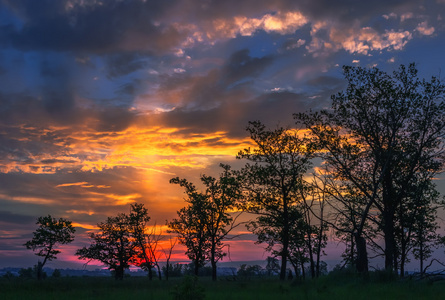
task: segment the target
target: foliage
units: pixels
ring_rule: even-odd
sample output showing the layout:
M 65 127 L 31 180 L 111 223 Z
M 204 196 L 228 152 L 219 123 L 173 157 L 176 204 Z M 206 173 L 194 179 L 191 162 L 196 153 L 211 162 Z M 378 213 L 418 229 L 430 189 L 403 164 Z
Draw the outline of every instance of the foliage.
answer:
M 16 277 L 11 271 L 7 271 L 6 273 L 2 275 L 2 277 L 9 280 Z
M 262 274 L 263 268 L 259 265 L 252 265 L 242 264 L 238 270 L 237 271 L 237 275 L 241 277 L 247 277 L 258 276 Z
M 129 268 L 130 264 L 136 253 L 135 245 L 131 238 L 131 229 L 129 225 L 127 216 L 124 214 L 119 214 L 114 217 L 108 217 L 106 221 L 97 224 L 100 230 L 98 233 L 90 233 L 90 239 L 92 240 L 92 244 L 88 247 L 84 247 L 77 250 L 76 254 L 80 259 L 97 260 L 103 263 L 111 270 L 115 271 L 115 278 L 122 280 L 124 276 L 124 270 Z
M 212 278 L 216 281 L 216 263 L 225 256 L 223 239 L 227 237 L 231 230 L 237 226 L 236 219 L 229 212 L 235 208 L 236 202 L 240 196 L 240 188 L 239 183 L 228 165 L 221 165 L 223 171 L 218 179 L 210 176 L 201 175 L 200 179 L 205 189 L 203 192 L 197 190 L 196 186 L 185 179 L 173 178 L 170 182 L 185 188 L 187 207 L 181 209 L 178 213 L 178 217 L 167 224 L 172 232 L 178 234 L 179 241 L 187 247 L 187 255 L 195 263 L 195 275 L 198 275 L 200 268 L 204 266 L 206 259 L 210 261 L 212 268 Z
M 249 160 L 240 172 L 239 177 L 243 180 L 244 196 L 241 206 L 245 211 L 259 215 L 256 219 L 249 223 L 248 228 L 258 236 L 258 243 L 267 243 L 267 250 L 273 252 L 273 254 L 281 257 L 280 279 L 284 280 L 286 275 L 286 265 L 289 254 L 290 241 L 297 237 L 290 235 L 296 232 L 294 225 L 302 220 L 301 210 L 303 206 L 304 196 L 308 188 L 302 177 L 311 165 L 312 151 L 306 141 L 298 136 L 298 132 L 280 127 L 274 130 L 267 130 L 265 125 L 260 122 L 249 122 L 247 129 L 256 147 L 253 149 L 249 148 L 239 152 L 237 158 Z
M 267 263 L 265 269 L 268 276 L 275 275 L 279 273 L 280 269 L 280 265 L 278 259 L 277 259 L 274 257 L 267 257 L 266 261 Z
M 56 278 L 60 278 L 61 276 L 61 271 L 58 269 L 54 269 L 52 274 L 51 277 Z
M 72 226 L 72 222 L 62 218 L 57 219 L 49 216 L 45 216 L 39 217 L 36 223 L 38 226 L 37 230 L 33 234 L 32 240 L 26 242 L 24 245 L 27 249 L 32 249 L 33 251 L 37 251 L 36 255 L 42 257 L 43 257 L 43 262 L 38 261 L 37 270 L 37 278 L 42 279 L 42 270 L 47 261 L 50 261 L 57 258 L 57 256 L 61 251 L 54 248 L 59 244 L 67 244 L 73 241 L 74 239 L 75 228 Z
M 205 299 L 205 295 L 203 286 L 198 282 L 198 277 L 194 276 L 185 276 L 181 283 L 177 285 L 172 293 L 174 300 L 200 300 Z
M 158 263 L 159 255 L 157 248 L 158 243 L 161 238 L 161 234 L 156 234 L 156 226 L 153 227 L 152 230 L 148 230 L 148 223 L 150 219 L 148 211 L 143 204 L 136 203 L 131 205 L 130 214 L 126 216 L 130 232 L 130 234 L 134 247 L 135 254 L 131 261 L 133 264 L 140 267 L 148 272 L 149 279 L 152 280 L 152 269 L 157 266 L 158 270 L 158 276 L 161 277 L 160 267 Z
M 205 295 L 207 299 L 218 300 L 230 299 L 237 300 L 298 299 L 337 300 L 354 299 L 421 299 L 436 300 L 443 299 L 444 281 L 433 282 L 408 280 L 385 282 L 380 281 L 384 276 L 375 276 L 371 271 L 369 280 L 360 277 L 355 273 L 349 275 L 342 273 L 337 276 L 327 275 L 301 284 L 297 282 L 281 282 L 272 277 L 256 277 L 249 280 L 239 280 L 233 281 L 221 280 L 214 282 L 205 278 L 200 278 L 198 284 L 205 287 Z M 59 299 L 70 300 L 85 299 L 106 300 L 133 299 L 173 299 L 172 293 L 181 283 L 181 279 L 177 278 L 167 281 L 154 280 L 148 283 L 146 277 L 131 277 L 122 282 L 116 282 L 107 277 L 63 277 L 61 278 L 49 278 L 45 281 L 25 280 L 18 278 L 9 279 L 0 278 L 0 287 L 2 299 L 15 300 L 36 300 Z
M 438 79 L 433 77 L 430 81 L 418 79 L 416 66 L 412 64 L 407 67 L 403 65 L 391 75 L 376 68 L 344 67 L 344 72 L 348 85 L 346 91 L 332 96 L 332 109 L 310 114 L 299 114 L 295 116 L 298 122 L 303 123 L 313 136 L 314 143 L 321 151 L 320 156 L 325 160 L 328 172 L 340 186 L 344 184 L 354 190 L 354 197 L 363 203 L 354 214 L 358 222 L 352 229 L 356 242 L 358 259 L 357 268 L 362 271 L 367 270 L 367 257 L 364 236 L 365 225 L 367 221 L 374 223 L 375 227 L 383 233 L 385 245 L 385 267 L 392 271 L 395 267 L 400 248 L 396 241 L 397 211 L 404 203 L 413 201 L 414 191 L 421 194 L 426 191 L 421 189 L 444 167 L 444 155 L 445 103 L 443 99 L 445 87 Z M 342 200 L 341 204 L 347 209 L 353 207 Z M 377 211 L 377 216 L 373 218 L 370 211 Z
M 24 278 L 29 279 L 34 278 L 34 273 L 32 268 L 30 267 L 28 268 L 21 268 L 19 271 L 19 276 L 20 278 Z
M 135 203 L 130 206 L 130 214 L 121 213 L 114 217 L 110 217 L 104 222 L 98 224 L 100 231 L 96 233 L 90 233 L 91 245 L 77 250 L 76 254 L 80 259 L 97 260 L 103 263 L 112 271 L 116 279 L 123 279 L 125 270 L 131 265 L 136 265 L 148 271 L 150 279 L 152 279 L 152 269 L 157 266 L 159 278 L 161 278 L 161 271 L 158 260 L 160 254 L 156 248 L 161 237 L 161 234 L 155 234 L 156 226 L 152 230 L 148 230 L 148 222 L 150 218 L 148 214 L 148 210 L 141 204 Z
M 167 276 L 172 277 L 181 277 L 183 274 L 183 264 L 178 264 L 180 263 L 173 264 L 169 263 L 169 264 L 163 266 L 162 268 L 162 272 L 165 274 L 170 274 Z

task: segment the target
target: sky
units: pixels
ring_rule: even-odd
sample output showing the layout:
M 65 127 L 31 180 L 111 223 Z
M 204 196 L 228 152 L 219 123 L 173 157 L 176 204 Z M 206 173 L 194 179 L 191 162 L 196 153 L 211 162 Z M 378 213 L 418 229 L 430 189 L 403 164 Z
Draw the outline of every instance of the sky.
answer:
M 47 266 L 83 266 L 74 256 L 75 250 L 89 244 L 87 233 L 95 229 L 96 224 L 120 212 L 128 212 L 130 203 L 144 203 L 158 229 L 165 231 L 165 222 L 175 217 L 176 211 L 185 205 L 183 191 L 179 186 L 170 184 L 169 179 L 178 176 L 197 183 L 201 174 L 219 176 L 219 163 L 228 163 L 239 168 L 244 162 L 235 159 L 236 153 L 250 144 L 246 128 L 248 121 L 260 120 L 270 127 L 293 125 L 292 113 L 329 108 L 331 95 L 345 88 L 342 65 L 377 67 L 392 73 L 401 64 L 416 63 L 421 77 L 439 76 L 445 67 L 445 0 L 422 1 L 284 0 L 161 0 L 0 0 L 0 267 L 15 266 L 26 267 L 36 263 L 37 257 L 22 245 L 32 237 L 37 217 L 49 214 L 71 220 L 77 229 L 75 242 L 63 247 L 57 261 Z M 262 247 L 254 245 L 255 237 L 246 233 L 231 243 L 231 260 L 261 260 L 267 257 Z M 174 259 L 183 259 L 183 249 L 176 247 Z M 339 250 L 332 248 L 327 255 L 338 255 Z

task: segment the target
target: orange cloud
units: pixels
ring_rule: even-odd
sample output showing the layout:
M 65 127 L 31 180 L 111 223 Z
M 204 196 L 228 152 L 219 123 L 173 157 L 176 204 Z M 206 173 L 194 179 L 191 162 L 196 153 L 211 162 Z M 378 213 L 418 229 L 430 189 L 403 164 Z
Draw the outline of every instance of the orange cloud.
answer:
M 215 157 L 234 156 L 242 148 L 248 146 L 249 141 L 245 139 L 235 139 L 228 137 L 226 132 L 221 131 L 205 134 L 183 134 L 179 128 L 145 127 L 134 126 L 118 132 L 98 132 L 85 126 L 69 132 L 64 128 L 49 127 L 41 130 L 25 127 L 21 129 L 28 140 L 38 142 L 41 136 L 48 134 L 59 137 L 49 150 L 42 153 L 28 154 L 27 162 L 11 158 L 4 158 L 1 171 L 5 173 L 19 171 L 29 173 L 50 174 L 62 169 L 79 169 L 83 171 L 99 171 L 116 167 L 133 167 L 148 171 L 162 172 L 172 174 L 167 168 L 178 166 L 192 168 L 202 168 L 208 166 Z M 92 185 L 87 182 L 61 183 L 56 187 L 63 188 L 75 186 L 86 187 L 107 188 L 106 185 L 98 186 Z
M 219 19 L 214 21 L 213 24 L 215 33 L 207 33 L 207 37 L 211 38 L 215 35 L 230 38 L 235 38 L 238 34 L 244 36 L 250 36 L 258 30 L 263 30 L 267 32 L 275 32 L 283 35 L 292 33 L 306 24 L 308 21 L 306 17 L 298 11 L 292 12 L 279 12 L 275 14 L 266 14 L 261 18 L 249 18 L 242 16 L 237 16 L 232 19 Z

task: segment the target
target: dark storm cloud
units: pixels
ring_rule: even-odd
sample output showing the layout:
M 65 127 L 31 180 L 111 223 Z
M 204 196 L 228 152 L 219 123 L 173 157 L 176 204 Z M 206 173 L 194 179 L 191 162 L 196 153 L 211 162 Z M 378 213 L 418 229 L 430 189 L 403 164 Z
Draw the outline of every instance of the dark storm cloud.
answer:
M 161 123 L 168 127 L 186 128 L 182 133 L 202 133 L 213 132 L 222 130 L 227 131 L 229 137 L 240 138 L 245 137 L 246 133 L 245 129 L 249 121 L 259 120 L 265 123 L 272 128 L 278 125 L 283 126 L 293 126 L 292 113 L 304 112 L 311 108 L 323 107 L 327 102 L 326 98 L 321 97 L 314 100 L 310 99 L 306 95 L 289 92 L 277 92 L 264 94 L 248 101 L 238 100 L 234 100 L 226 101 L 216 108 L 207 110 L 192 110 L 176 109 L 170 112 L 163 114 L 154 120 L 159 119 Z
M 27 215 L 18 214 L 7 211 L 0 211 L 0 222 L 2 223 L 6 223 L 18 225 L 27 225 L 35 223 L 36 219 L 34 217 Z
M 207 1 L 203 4 L 191 0 L 183 2 L 188 4 L 188 10 L 183 6 L 186 11 L 191 14 L 192 9 L 200 18 L 207 19 L 230 17 L 241 15 L 245 15 L 251 17 L 259 17 L 263 14 L 269 12 L 296 10 L 303 12 L 304 15 L 316 20 L 337 19 L 348 23 L 354 20 L 373 17 L 382 13 L 396 12 L 400 10 L 418 9 L 422 5 L 432 1 L 398 0 L 384 0 L 368 1 L 342 0 L 335 1 L 327 0 L 304 0 L 300 1 L 288 0 L 277 0 L 273 1 L 265 0 L 245 0 L 241 1 L 233 0 L 228 0 L 224 1 L 214 0 Z
M 98 126 L 95 128 L 99 131 L 120 131 L 125 129 L 131 125 L 138 113 L 130 111 L 126 108 L 116 107 L 111 107 L 98 111 Z
M 53 91 L 50 85 L 45 91 L 43 99 L 25 94 L 4 94 L 0 93 L 0 114 L 1 118 L 0 123 L 7 125 L 9 129 L 3 130 L 13 130 L 9 126 L 15 124 L 19 126 L 26 124 L 29 128 L 34 127 L 42 130 L 47 126 L 73 126 L 71 129 L 75 131 L 77 126 L 84 127 L 88 122 L 92 122 L 91 129 L 96 129 L 100 131 L 117 131 L 122 130 L 131 125 L 137 113 L 128 109 L 128 103 L 123 103 L 119 106 L 112 105 L 100 107 L 94 107 L 94 109 L 80 107 L 74 103 L 74 95 L 58 90 Z M 67 129 L 63 133 L 68 139 L 71 130 Z M 11 138 L 17 136 L 10 134 Z M 65 89 L 62 85 L 59 89 Z
M 365 1 L 360 2 L 349 0 L 331 1 L 327 0 L 309 1 L 300 1 L 280 0 L 276 1 L 254 0 L 237 1 L 233 0 L 219 1 L 178 1 L 174 0 L 162 1 L 105 1 L 100 5 L 80 5 L 75 1 L 62 1 L 4 0 L 3 2 L 21 20 L 22 26 L 3 24 L 0 35 L 2 42 L 24 50 L 46 50 L 102 53 L 120 51 L 147 51 L 158 55 L 179 46 L 192 31 L 187 30 L 179 31 L 174 24 L 176 20 L 183 24 L 198 24 L 204 30 L 209 23 L 218 18 L 230 18 L 241 15 L 257 19 L 266 13 L 299 11 L 312 22 L 335 20 L 338 26 L 345 26 L 355 22 L 365 23 L 374 18 L 385 14 L 419 10 L 421 6 L 429 9 L 428 1 Z
M 159 94 L 165 102 L 179 102 L 181 107 L 188 110 L 205 110 L 213 108 L 223 102 L 236 100 L 247 99 L 252 96 L 252 87 L 256 78 L 258 78 L 273 61 L 273 57 L 267 56 L 258 58 L 249 56 L 249 50 L 243 49 L 232 54 L 224 65 L 220 68 L 216 68 L 209 71 L 205 75 L 181 74 L 174 74 L 170 76 L 162 76 L 159 90 Z M 173 93 L 180 91 L 180 100 L 176 99 Z
M 241 80 L 258 77 L 264 70 L 268 66 L 273 62 L 273 58 L 269 56 L 258 58 L 254 58 L 250 56 L 250 49 L 243 49 L 234 53 L 230 56 L 229 60 L 222 70 L 223 75 L 225 83 L 231 84 Z
M 142 56 L 137 53 L 133 53 L 129 52 L 125 53 L 112 54 L 106 57 L 107 75 L 110 78 L 118 77 L 123 76 L 144 68 L 149 64 L 145 61 L 143 56 Z
M 101 5 L 75 5 L 71 9 L 68 1 L 49 1 L 18 0 L 11 1 L 5 0 L 4 2 L 20 19 L 23 24 L 20 28 L 9 26 L 4 26 L 0 35 L 3 39 L 3 43 L 7 43 L 19 49 L 28 50 L 47 50 L 102 53 L 119 50 L 144 50 L 156 53 L 168 50 L 177 45 L 183 36 L 172 27 L 157 24 L 156 20 L 176 1 L 106 1 Z

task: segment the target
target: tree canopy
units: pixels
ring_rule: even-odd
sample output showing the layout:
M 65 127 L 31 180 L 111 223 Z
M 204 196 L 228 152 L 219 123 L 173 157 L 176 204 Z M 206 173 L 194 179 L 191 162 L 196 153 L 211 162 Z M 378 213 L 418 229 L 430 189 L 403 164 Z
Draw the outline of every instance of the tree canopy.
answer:
M 52 217 L 51 215 L 39 217 L 36 223 L 38 226 L 37 230 L 34 232 L 32 240 L 26 242 L 24 245 L 27 249 L 31 249 L 38 252 L 34 253 L 43 258 L 43 262 L 38 261 L 37 270 L 37 275 L 38 279 L 42 279 L 42 270 L 47 261 L 50 261 L 57 258 L 57 256 L 61 251 L 55 248 L 59 244 L 67 244 L 73 241 L 74 239 L 75 228 L 72 226 L 72 222 L 62 218 L 57 219 Z
M 313 113 L 295 115 L 297 122 L 304 125 L 310 131 L 314 142 L 320 149 L 320 155 L 326 163 L 328 172 L 332 174 L 337 184 L 349 185 L 349 190 L 355 192 L 351 200 L 360 199 L 360 209 L 354 211 L 360 217 L 354 229 L 358 255 L 357 266 L 360 271 L 367 270 L 366 247 L 364 243 L 363 231 L 367 221 L 373 222 L 376 228 L 382 231 L 385 244 L 384 252 L 386 269 L 395 270 L 399 251 L 395 235 L 397 219 L 396 212 L 402 206 L 415 199 L 414 195 L 426 193 L 426 182 L 430 182 L 437 173 L 441 172 L 444 164 L 444 138 L 445 119 L 444 86 L 435 76 L 429 81 L 418 79 L 416 65 L 402 66 L 391 75 L 376 68 L 344 67 L 344 74 L 348 84 L 345 91 L 332 96 L 332 104 L 331 109 Z M 376 218 L 371 218 L 370 210 L 378 211 Z

